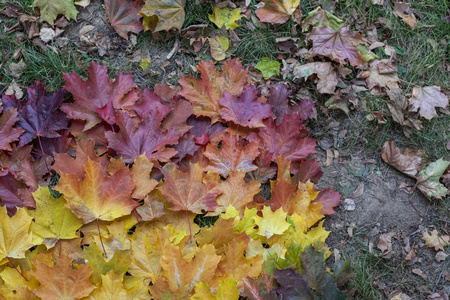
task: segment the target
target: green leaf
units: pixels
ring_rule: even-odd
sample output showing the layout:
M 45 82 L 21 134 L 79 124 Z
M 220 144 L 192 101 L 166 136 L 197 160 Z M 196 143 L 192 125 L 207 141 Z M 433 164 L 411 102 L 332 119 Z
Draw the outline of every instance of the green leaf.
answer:
M 333 269 L 333 282 L 335 282 L 340 289 L 352 276 L 352 271 L 350 265 L 350 260 L 346 260 L 348 261 L 338 261 L 334 264 Z
M 50 24 L 52 24 L 59 14 L 63 14 L 68 20 L 75 19 L 78 13 L 74 5 L 74 0 L 35 0 L 33 3 L 33 8 L 38 7 L 40 10 L 40 17 L 42 21 L 46 21 Z
M 325 264 L 323 258 L 323 254 L 312 247 L 308 246 L 305 250 L 301 257 L 302 263 L 303 272 L 303 276 L 307 283 L 309 287 L 315 289 L 315 290 L 319 289 L 322 285 L 325 279 L 326 273 L 325 268 Z
M 448 193 L 448 189 L 442 184 L 438 181 L 450 164 L 450 162 L 445 160 L 441 159 L 431 163 L 423 170 L 418 173 L 417 180 L 417 186 L 420 191 L 426 195 L 429 199 L 434 198 L 440 199 Z
M 361 57 L 362 61 L 367 62 L 368 62 L 377 58 L 379 57 L 374 53 L 368 50 L 366 46 L 362 45 L 358 45 L 357 49 L 361 55 Z
M 262 60 L 256 64 L 255 68 L 261 71 L 265 80 L 266 80 L 273 76 L 274 75 L 280 75 L 280 66 L 281 64 L 277 61 L 271 60 L 270 58 L 264 57 L 260 59 Z

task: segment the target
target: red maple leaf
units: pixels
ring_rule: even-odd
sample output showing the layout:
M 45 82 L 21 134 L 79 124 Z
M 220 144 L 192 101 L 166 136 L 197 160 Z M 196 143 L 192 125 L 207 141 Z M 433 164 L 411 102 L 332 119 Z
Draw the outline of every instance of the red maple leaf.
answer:
M 116 122 L 120 129 L 119 133 L 109 132 L 105 134 L 109 143 L 108 147 L 116 151 L 123 159 L 125 163 L 129 163 L 133 162 L 135 158 L 145 153 L 149 160 L 158 160 L 166 162 L 178 152 L 172 148 L 166 148 L 167 145 L 172 145 L 177 143 L 179 138 L 182 134 L 174 129 L 164 130 L 160 128 L 161 122 L 154 123 L 159 119 L 156 117 L 152 118 L 145 114 L 141 120 L 137 122 L 126 113 L 121 111 L 117 111 Z
M 264 121 L 265 127 L 260 129 L 258 134 L 262 141 L 262 143 L 272 155 L 272 160 L 275 161 L 278 156 L 281 155 L 292 161 L 299 160 L 305 158 L 310 154 L 315 152 L 316 140 L 308 137 L 300 138 L 301 131 L 303 125 L 298 114 L 293 114 L 289 115 L 285 115 L 283 122 L 277 126 L 271 118 Z
M 17 210 L 17 207 L 21 207 L 25 206 L 29 208 L 35 208 L 36 204 L 31 192 L 27 186 L 20 181 L 15 178 L 12 174 L 6 172 L 6 176 L 0 176 L 0 203 L 2 206 L 6 206 L 9 216 L 14 215 Z
M 295 162 L 291 164 L 291 173 L 295 174 L 293 180 L 296 182 L 306 182 L 309 180 L 315 183 L 317 183 L 324 172 L 320 168 L 320 164 L 314 159 L 305 159 L 298 162 L 299 163 Z
M 47 95 L 45 92 L 45 85 L 37 81 L 35 84 L 27 88 L 27 98 L 23 101 L 21 101 L 14 96 L 16 95 L 4 96 L 2 98 L 3 105 L 5 110 L 13 109 L 17 109 L 19 119 L 18 124 L 25 132 L 20 138 L 19 147 L 29 143 L 37 137 L 44 137 L 53 138 L 61 136 L 56 130 L 67 129 L 68 121 L 64 113 L 60 112 L 57 110 L 64 100 L 63 96 L 66 90 L 62 89 L 51 95 Z
M 138 12 L 143 8 L 144 2 L 139 0 L 135 1 L 119 0 L 105 0 L 105 8 L 107 16 L 112 26 L 119 35 L 124 38 L 128 40 L 128 32 L 138 33 L 145 29 L 141 21 L 141 16 L 138 15 Z
M 267 118 L 272 117 L 271 107 L 270 105 L 261 103 L 258 99 L 258 92 L 255 86 L 249 86 L 244 89 L 241 95 L 237 97 L 225 91 L 224 95 L 219 102 L 223 107 L 220 111 L 220 115 L 224 120 L 233 122 L 239 126 L 239 125 L 252 128 L 263 127 L 262 120 Z
M 108 76 L 106 67 L 94 62 L 88 67 L 89 80 L 83 81 L 75 72 L 63 74 L 66 81 L 64 88 L 74 95 L 74 103 L 65 103 L 61 106 L 61 110 L 67 113 L 68 117 L 72 119 L 84 120 L 86 122 L 84 130 L 88 130 L 101 122 L 100 117 L 104 119 L 111 124 L 114 123 L 114 109 L 118 109 L 124 107 L 132 107 L 139 97 L 139 92 L 134 89 L 138 87 L 132 80 L 132 75 L 120 73 L 117 77 L 114 82 L 111 82 Z

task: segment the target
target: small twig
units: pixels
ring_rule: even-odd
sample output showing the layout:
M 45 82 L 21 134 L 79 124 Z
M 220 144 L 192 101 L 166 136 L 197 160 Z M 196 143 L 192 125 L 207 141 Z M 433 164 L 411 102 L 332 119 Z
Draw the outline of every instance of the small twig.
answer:
M 176 40 L 175 41 L 174 45 L 172 49 L 168 54 L 166 57 L 166 60 L 170 60 L 174 54 L 178 51 L 179 47 L 179 43 L 178 39 Z
M 450 263 L 450 255 L 446 260 L 443 267 L 442 271 L 441 271 L 439 276 L 433 288 L 433 291 L 432 292 L 434 293 L 439 283 L 441 278 L 442 278 L 444 272 L 447 268 L 449 263 Z

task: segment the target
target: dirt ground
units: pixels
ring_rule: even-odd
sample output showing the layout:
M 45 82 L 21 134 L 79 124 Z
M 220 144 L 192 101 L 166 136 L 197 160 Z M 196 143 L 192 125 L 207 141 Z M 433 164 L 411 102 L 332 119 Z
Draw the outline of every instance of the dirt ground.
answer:
M 450 292 L 450 274 L 444 270 L 448 265 L 449 259 L 438 262 L 435 257 L 436 252 L 424 246 L 421 232 L 436 229 L 440 232 L 449 232 L 448 224 L 439 220 L 439 216 L 435 212 L 435 205 L 416 190 L 409 193 L 401 186 L 408 185 L 408 178 L 383 162 L 379 153 L 368 153 L 364 150 L 352 149 L 342 151 L 336 146 L 344 131 L 345 141 L 351 140 L 354 134 L 349 125 L 348 117 L 342 114 L 335 114 L 329 117 L 319 114 L 317 121 L 310 123 L 307 127 L 314 133 L 324 131 L 329 133 L 319 136 L 316 157 L 321 164 L 324 173 L 318 185 L 321 189 L 331 187 L 342 194 L 341 205 L 335 214 L 327 217 L 324 225 L 326 229 L 331 231 L 327 243 L 331 250 L 336 252 L 329 260 L 334 260 L 337 254 L 350 259 L 370 256 L 389 271 L 375 272 L 366 279 L 366 283 L 375 286 L 387 297 L 393 293 L 401 291 L 414 299 L 426 299 L 431 292 L 438 291 Z M 116 72 L 132 73 L 135 81 L 141 88 L 150 87 L 159 82 L 175 83 L 180 76 L 190 73 L 196 64 L 193 58 L 180 52 L 167 60 L 167 56 L 176 46 L 157 42 L 145 44 L 148 40 L 139 41 L 133 36 L 128 42 L 118 37 L 110 26 L 102 9 L 100 9 L 101 1 L 94 1 L 85 9 L 81 9 L 76 22 L 68 25 L 58 42 L 106 61 Z M 392 249 L 381 252 L 377 246 L 383 233 L 391 237 Z M 144 71 L 136 65 L 143 58 L 150 60 L 150 68 Z M 337 150 L 339 157 L 327 162 L 326 150 Z M 417 270 L 414 274 L 412 269 L 418 269 L 424 273 L 422 277 Z M 362 276 L 358 272 L 354 276 Z

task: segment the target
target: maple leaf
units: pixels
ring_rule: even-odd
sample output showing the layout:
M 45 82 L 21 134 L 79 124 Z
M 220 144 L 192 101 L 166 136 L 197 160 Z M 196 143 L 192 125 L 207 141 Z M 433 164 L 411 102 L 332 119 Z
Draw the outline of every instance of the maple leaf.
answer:
M 275 288 L 277 287 L 277 283 L 274 276 L 265 272 L 263 272 L 258 278 L 254 279 L 247 277 L 242 280 L 244 284 L 244 290 L 243 294 L 250 299 L 259 300 L 274 300 L 279 299 L 279 295 L 276 294 Z
M 136 208 L 136 212 L 137 212 L 140 218 L 140 220 L 146 221 L 150 221 L 159 217 L 165 214 L 164 209 L 164 203 L 158 201 L 151 196 L 147 195 L 144 200 L 144 204 Z
M 108 105 L 113 108 L 117 109 L 123 106 L 131 106 L 138 100 L 138 95 L 131 91 L 138 87 L 132 80 L 132 75 L 120 73 L 117 77 L 114 82 L 110 82 L 107 72 L 107 68 L 93 61 L 88 68 L 89 80 L 83 81 L 75 72 L 69 73 L 64 73 L 64 78 L 66 82 L 64 88 L 69 92 L 73 94 L 74 99 L 74 103 L 65 103 L 61 106 L 61 110 L 67 113 L 68 117 L 72 119 L 84 120 L 86 123 L 83 130 L 87 130 L 92 128 L 101 121 L 97 111 Z M 111 115 L 105 115 L 105 119 L 111 118 Z
M 446 196 L 449 192 L 447 188 L 442 184 L 439 181 L 441 177 L 446 170 L 450 164 L 450 161 L 446 161 L 442 159 L 442 158 L 434 162 L 431 162 L 428 166 L 418 173 L 417 178 L 417 188 L 429 199 L 433 198 L 440 199 Z
M 435 109 L 437 107 L 444 108 L 448 106 L 449 100 L 447 96 L 440 91 L 441 88 L 438 86 L 428 86 L 423 88 L 419 87 L 414 87 L 413 89 L 412 96 L 409 100 L 409 102 L 412 106 L 412 111 L 419 111 L 419 115 L 429 120 L 430 120 L 437 115 Z
M 225 26 L 225 29 L 236 29 L 239 25 L 234 22 L 237 21 L 241 19 L 241 8 L 237 8 L 232 10 L 226 7 L 222 8 L 218 7 L 214 7 L 214 10 L 212 15 L 208 15 L 209 20 L 215 24 L 218 28 L 223 28 L 221 27 Z
M 287 213 L 282 208 L 278 208 L 274 213 L 271 208 L 265 205 L 262 211 L 263 218 L 258 216 L 254 217 L 255 223 L 259 228 L 257 234 L 269 238 L 275 235 L 280 235 L 284 233 L 290 226 L 290 225 L 286 220 Z
M 128 33 L 131 32 L 137 34 L 145 28 L 140 20 L 140 16 L 137 14 L 143 6 L 144 2 L 139 0 L 137 1 L 108 0 L 107 0 L 105 0 L 105 8 L 107 16 L 112 26 L 120 36 L 128 40 Z
M 150 173 L 153 167 L 153 163 L 150 162 L 145 154 L 142 154 L 134 160 L 133 165 L 131 169 L 131 173 L 132 179 L 135 184 L 135 188 L 133 192 L 132 197 L 136 199 L 142 199 L 155 188 L 158 183 L 158 181 L 150 177 Z
M 8 171 L 18 182 L 24 183 L 29 187 L 30 191 L 34 191 L 38 188 L 36 176 L 38 171 L 34 168 L 33 163 L 31 160 L 32 145 L 27 145 L 19 148 L 18 147 L 14 147 L 11 152 L 0 152 L 0 166 L 5 171 L 4 175 L 8 175 Z M 24 198 L 27 195 L 23 194 Z M 46 169 L 45 173 L 48 171 Z M 14 183 L 13 185 L 17 187 Z
M 145 4 L 139 13 L 141 16 L 148 17 L 156 17 L 157 19 L 156 25 L 154 29 L 151 30 L 154 32 L 163 31 L 168 31 L 173 28 L 180 30 L 183 24 L 185 16 L 184 5 L 185 7 L 186 0 L 175 0 L 171 1 L 161 0 L 146 0 Z
M 24 209 L 18 209 L 14 216 L 10 217 L 7 214 L 7 210 L 5 206 L 1 206 L 0 211 L 0 262 L 6 258 L 25 258 L 25 252 L 34 245 L 32 242 L 32 236 L 31 229 L 32 217 L 29 216 Z
M 264 121 L 265 127 L 260 129 L 258 134 L 261 138 L 264 145 L 272 155 L 272 159 L 274 162 L 279 155 L 284 156 L 287 160 L 296 161 L 305 158 L 310 154 L 315 152 L 316 141 L 313 139 L 308 137 L 304 138 L 299 138 L 300 132 L 304 125 L 301 122 L 299 115 L 295 114 L 285 115 L 283 122 L 277 126 L 271 118 Z
M 4 267 L 3 271 L 0 274 L 2 285 L 0 285 L 0 293 L 4 298 L 0 297 L 0 299 L 5 300 L 12 299 L 23 300 L 35 300 L 37 297 L 29 291 L 38 287 L 40 283 L 28 272 L 26 272 L 22 267 L 21 272 L 29 279 L 27 280 L 19 274 L 15 268 Z
M 264 6 L 256 10 L 256 14 L 261 21 L 265 22 L 278 24 L 285 23 L 295 11 L 295 10 L 299 8 L 300 0 L 263 0 Z
M 287 85 L 281 82 L 276 85 L 270 87 L 269 94 L 267 98 L 267 103 L 271 105 L 272 111 L 275 118 L 275 124 L 278 125 L 283 121 L 285 114 L 292 114 L 293 110 L 289 104 L 288 96 L 290 95 L 292 91 L 288 90 Z
M 69 121 L 66 117 L 65 114 L 58 111 L 57 110 L 64 100 L 63 96 L 66 90 L 62 89 L 51 95 L 47 95 L 45 92 L 45 85 L 37 81 L 35 84 L 27 88 L 27 97 L 25 101 L 18 100 L 14 95 L 2 97 L 3 106 L 5 110 L 13 109 L 17 109 L 19 119 L 18 123 L 21 128 L 25 130 L 24 134 L 20 138 L 19 147 L 29 143 L 37 137 L 44 137 L 53 138 L 61 136 L 55 131 L 62 129 L 66 129 Z
M 276 167 L 271 166 L 272 160 L 272 154 L 265 149 L 259 148 L 260 154 L 253 162 L 257 167 L 257 169 L 246 174 L 246 178 L 256 180 L 262 183 L 266 182 L 273 177 L 276 173 Z
M 201 79 L 197 79 L 191 76 L 182 77 L 179 82 L 182 88 L 178 94 L 182 96 L 191 102 L 196 116 L 206 116 L 211 118 L 211 123 L 215 123 L 219 120 L 220 100 L 223 96 L 225 91 L 235 96 L 239 96 L 242 92 L 247 78 L 248 70 L 243 68 L 241 62 L 237 59 L 233 59 L 225 63 L 222 71 L 217 71 L 212 61 L 206 62 L 202 61 L 197 67 L 201 75 Z
M 237 287 L 237 281 L 233 278 L 228 278 L 228 279 L 221 281 L 216 295 L 213 294 L 208 284 L 200 282 L 197 283 L 195 287 L 195 294 L 189 299 L 194 300 L 221 300 L 238 299 L 240 295 L 240 291 Z
M 143 119 L 137 124 L 124 112 L 118 110 L 116 117 L 116 122 L 120 129 L 119 133 L 109 132 L 106 133 L 106 137 L 109 143 L 108 147 L 116 151 L 123 159 L 125 163 L 131 163 L 136 158 L 145 153 L 149 160 L 167 161 L 177 153 L 176 149 L 166 147 L 167 145 L 176 144 L 179 138 L 182 134 L 173 129 L 167 131 L 160 129 L 160 123 L 155 123 L 156 119 L 145 115 Z
M 91 300 L 102 299 L 130 299 L 126 290 L 125 290 L 123 282 L 124 278 L 124 274 L 117 274 L 113 269 L 105 275 L 101 275 L 101 287 L 94 290 L 89 296 L 90 297 L 85 298 L 86 300 L 91 299 Z
M 276 289 L 277 293 L 282 297 L 288 299 L 293 298 L 298 299 L 302 299 L 306 300 L 309 299 L 313 299 L 309 288 L 306 282 L 299 273 L 292 269 L 285 269 L 283 270 L 278 270 L 274 276 L 280 285 L 280 287 Z
M 40 10 L 40 17 L 42 21 L 45 21 L 52 25 L 54 21 L 58 15 L 63 14 L 68 20 L 75 19 L 78 13 L 74 5 L 73 1 L 61 0 L 34 0 L 33 4 L 33 8 L 38 7 Z
M 52 247 L 59 239 L 70 239 L 78 237 L 75 232 L 83 225 L 83 222 L 74 215 L 70 209 L 64 207 L 66 202 L 63 196 L 57 199 L 52 196 L 49 189 L 46 187 L 39 187 L 39 189 L 32 194 L 36 202 L 36 210 L 28 210 L 28 214 L 34 218 L 34 222 L 32 224 L 33 239 L 38 240 L 34 243 L 39 244 L 43 243 L 48 247 Z
M 258 99 L 258 90 L 253 85 L 245 88 L 240 96 L 236 97 L 226 91 L 225 92 L 223 97 L 219 102 L 223 107 L 220 111 L 220 115 L 224 120 L 233 122 L 238 125 L 253 128 L 264 127 L 262 120 L 272 116 L 271 107 L 270 105 L 261 103 Z
M 305 182 L 309 180 L 315 183 L 317 183 L 324 172 L 320 169 L 320 164 L 314 159 L 303 159 L 305 160 L 301 160 L 298 164 L 294 164 L 291 168 L 296 170 L 291 172 L 296 174 L 295 175 L 293 179 L 294 182 Z
M 219 183 L 218 188 L 222 193 L 217 197 L 216 201 L 219 206 L 216 210 L 216 213 L 220 213 L 225 212 L 226 208 L 231 205 L 236 209 L 243 211 L 245 206 L 253 201 L 253 197 L 260 191 L 260 182 L 256 181 L 252 181 L 247 184 L 244 180 L 245 174 L 239 170 L 231 170 L 227 179 Z
M 418 173 L 428 161 L 429 159 L 423 150 L 407 148 L 403 151 L 400 150 L 400 148 L 396 147 L 394 141 L 387 141 L 383 146 L 381 150 L 381 155 L 384 161 L 388 164 L 392 166 L 401 172 L 413 177 L 415 177 Z
M 164 184 L 160 187 L 157 188 L 166 198 L 172 205 L 171 210 L 178 211 L 182 210 L 189 211 L 199 214 L 205 213 L 207 211 L 213 211 L 217 205 L 216 200 L 217 195 L 221 193 L 216 187 L 216 184 L 211 182 L 204 183 L 202 182 L 204 170 L 199 164 L 191 164 L 188 173 L 183 173 L 177 169 L 175 164 L 171 163 L 167 163 L 161 170 L 164 175 Z
M 18 139 L 25 131 L 21 128 L 14 128 L 13 126 L 19 119 L 17 115 L 17 109 L 11 109 L 6 111 L 1 115 L 0 120 L 0 150 L 6 150 L 11 151 L 12 149 L 10 144 Z
M 363 43 L 362 38 L 364 37 L 356 32 L 351 32 L 348 27 L 343 27 L 336 31 L 326 26 L 322 26 L 313 29 L 309 35 L 308 33 L 308 39 L 313 40 L 313 46 L 310 50 L 313 56 L 318 55 L 322 55 L 330 58 L 342 64 L 346 64 L 346 59 L 354 66 L 362 65 L 361 56 L 357 48 L 359 44 Z
M 21 207 L 25 206 L 29 208 L 35 208 L 36 204 L 29 188 L 24 184 L 16 179 L 13 175 L 8 172 L 5 176 L 0 176 L 0 202 L 2 206 L 6 207 L 8 211 L 8 215 L 11 216 L 16 213 L 17 207 Z
M 67 205 L 74 213 L 78 217 L 82 219 L 84 224 L 88 223 L 96 219 L 111 221 L 119 217 L 129 214 L 139 203 L 131 199 L 131 195 L 134 185 L 131 179 L 130 170 L 126 167 L 119 170 L 111 176 L 107 175 L 103 167 L 98 163 L 88 159 L 88 163 L 84 166 L 85 172 L 85 178 L 81 182 L 76 175 L 70 174 L 61 174 L 60 183 L 54 188 L 64 195 L 67 201 Z
M 58 299 L 79 299 L 87 296 L 96 288 L 90 283 L 89 278 L 92 272 L 87 265 L 83 265 L 77 269 L 72 268 L 72 259 L 65 255 L 61 255 L 58 259 L 57 263 L 52 267 L 50 267 L 44 263 L 38 261 L 36 265 L 36 271 L 33 272 L 35 277 L 41 284 L 39 288 L 32 290 L 33 293 L 43 299 L 55 300 Z
M 89 246 L 83 249 L 83 253 L 85 258 L 88 262 L 90 268 L 93 272 L 91 279 L 94 284 L 98 284 L 102 281 L 103 275 L 105 275 L 112 270 L 117 274 L 122 274 L 126 272 L 131 262 L 131 250 L 116 250 L 113 256 L 106 262 L 100 247 L 95 243 L 91 243 Z
M 186 286 L 188 286 L 189 291 L 192 291 L 197 282 L 210 283 L 215 275 L 215 271 L 221 259 L 221 257 L 215 254 L 215 248 L 211 245 L 206 245 L 198 249 L 194 258 L 189 262 L 185 260 L 179 248 L 173 244 L 169 244 L 164 248 L 164 253 L 161 259 L 161 265 L 163 269 L 163 273 L 162 276 L 168 281 L 170 290 L 175 291 Z
M 434 229 L 431 233 L 431 235 L 427 232 L 423 232 L 423 234 L 422 238 L 425 242 L 425 245 L 429 247 L 434 247 L 436 251 L 445 251 L 444 247 L 449 245 L 450 241 L 450 240 L 449 236 L 439 236 L 438 231 Z
M 231 240 L 229 244 L 225 245 L 224 250 L 224 258 L 220 262 L 217 268 L 218 275 L 224 275 L 229 274 L 242 285 L 241 283 L 242 279 L 248 276 L 254 278 L 258 277 L 261 272 L 263 260 L 262 254 L 256 256 L 251 258 L 246 258 L 245 253 L 247 246 L 248 245 L 235 240 Z
M 193 116 L 188 119 L 187 124 L 191 127 L 190 131 L 194 136 L 195 143 L 202 146 L 206 146 L 208 143 L 217 144 L 220 142 L 222 136 L 221 134 L 226 128 L 222 123 L 218 123 L 212 124 L 210 119 L 206 117 L 197 117 Z
M 251 171 L 256 170 L 257 166 L 252 163 L 259 153 L 258 148 L 259 146 L 257 142 L 252 142 L 243 147 L 238 144 L 236 146 L 236 136 L 226 133 L 223 137 L 222 147 L 219 149 L 215 146 L 211 144 L 207 144 L 206 151 L 202 152 L 210 161 L 210 165 L 205 169 L 217 172 L 222 176 L 227 177 L 231 170 L 240 170 L 245 173 Z

